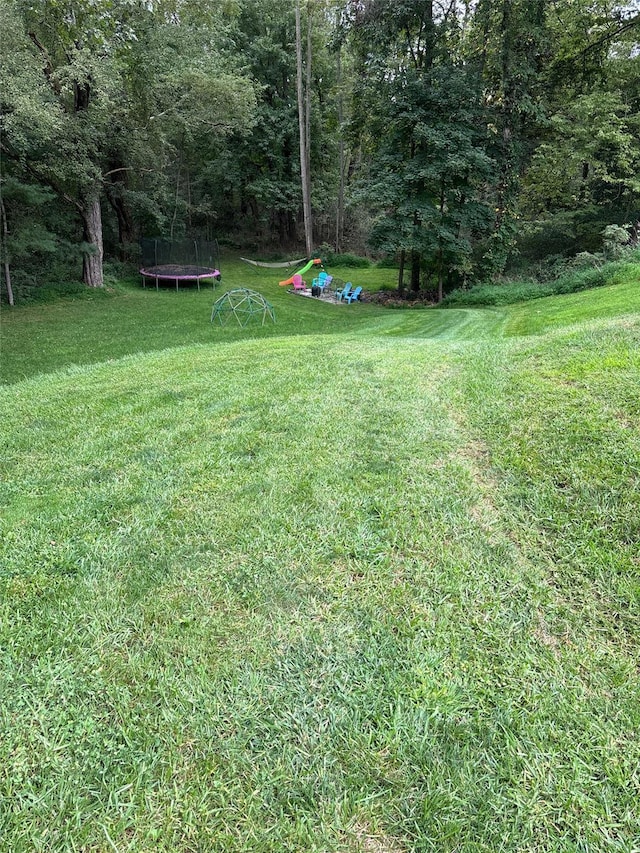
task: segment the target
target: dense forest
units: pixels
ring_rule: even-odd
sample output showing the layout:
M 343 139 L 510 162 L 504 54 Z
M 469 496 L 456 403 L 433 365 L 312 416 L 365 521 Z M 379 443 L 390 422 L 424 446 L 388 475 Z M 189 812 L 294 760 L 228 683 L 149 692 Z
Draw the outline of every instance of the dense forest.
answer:
M 216 238 L 223 245 L 268 257 L 291 252 L 356 253 L 399 265 L 399 289 L 429 291 L 438 299 L 454 288 L 527 270 L 549 275 L 560 266 L 618 254 L 637 244 L 640 212 L 640 3 L 606 0 L 180 0 L 3 0 L 0 10 L 0 60 L 2 301 L 14 303 L 50 281 L 76 279 L 95 287 L 104 285 L 106 269 L 135 262 L 141 236 Z

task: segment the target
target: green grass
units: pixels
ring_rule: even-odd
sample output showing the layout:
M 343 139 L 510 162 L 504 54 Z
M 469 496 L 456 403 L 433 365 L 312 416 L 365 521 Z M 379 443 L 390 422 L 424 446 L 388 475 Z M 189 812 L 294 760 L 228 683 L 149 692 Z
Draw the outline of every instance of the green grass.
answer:
M 379 310 L 369 305 L 336 306 L 294 296 L 277 283 L 284 275 L 283 271 L 259 269 L 230 258 L 222 264 L 223 280 L 214 288 L 176 290 L 169 287 L 156 291 L 154 287 L 141 288 L 139 278 L 124 282 L 107 296 L 102 292 L 81 298 L 2 310 L 0 314 L 0 382 L 10 382 L 60 367 L 97 363 L 131 354 L 158 351 L 195 343 L 227 342 L 252 337 L 258 338 L 287 335 L 294 331 L 303 334 L 338 334 L 359 328 L 363 316 L 374 316 Z M 275 307 L 277 323 L 243 329 L 233 325 L 217 328 L 210 324 L 211 308 L 215 299 L 228 290 L 241 287 L 259 290 Z M 394 283 L 394 270 L 353 270 L 331 266 L 330 271 L 336 276 L 374 290 L 386 283 Z
M 606 286 L 590 292 L 562 295 L 552 299 L 542 299 L 531 305 L 523 305 L 511 306 L 506 330 L 508 334 L 521 335 L 542 333 L 554 328 L 560 328 L 590 320 L 613 318 L 637 314 L 640 297 L 640 273 L 637 277 L 631 276 L 619 284 Z
M 2 456 L 0 463 L 0 848 L 15 851 L 438 851 L 637 851 L 640 835 L 639 571 L 640 465 L 640 294 L 629 284 L 493 310 L 388 311 L 369 305 L 331 306 L 287 294 L 265 274 L 231 264 L 221 289 L 242 284 L 262 290 L 276 305 L 277 324 L 243 330 L 209 325 L 212 292 L 157 292 L 124 285 L 110 297 L 2 312 Z
M 541 299 L 552 295 L 571 294 L 605 286 L 640 282 L 640 254 L 633 251 L 626 261 L 621 260 L 605 263 L 601 266 L 573 270 L 552 281 L 512 281 L 499 284 L 481 283 L 466 289 L 457 289 L 446 295 L 440 307 L 474 307 L 501 306 Z

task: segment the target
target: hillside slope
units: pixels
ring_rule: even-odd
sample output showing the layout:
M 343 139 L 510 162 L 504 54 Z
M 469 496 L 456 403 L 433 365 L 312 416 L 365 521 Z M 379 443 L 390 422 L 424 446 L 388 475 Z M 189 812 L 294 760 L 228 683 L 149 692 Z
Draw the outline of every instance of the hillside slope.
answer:
M 630 851 L 640 835 L 639 657 L 640 415 L 640 311 L 552 328 L 562 301 L 546 304 L 546 321 L 520 307 L 498 312 L 382 312 L 369 306 L 334 321 L 326 313 L 297 335 L 277 327 L 244 339 L 225 329 L 214 341 L 174 346 L 34 376 L 0 390 L 0 409 L 5 437 L 0 469 L 0 695 L 0 797 L 12 806 L 0 813 L 0 833 L 12 850 L 439 851 Z M 182 331 L 206 302 L 185 298 Z

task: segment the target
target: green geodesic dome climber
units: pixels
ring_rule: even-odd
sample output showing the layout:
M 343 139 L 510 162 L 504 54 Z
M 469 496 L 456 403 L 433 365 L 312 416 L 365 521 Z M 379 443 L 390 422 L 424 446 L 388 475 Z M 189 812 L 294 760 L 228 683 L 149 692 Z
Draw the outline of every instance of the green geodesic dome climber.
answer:
M 228 291 L 215 301 L 212 308 L 211 321 L 224 325 L 231 319 L 235 318 L 241 327 L 253 320 L 259 320 L 263 326 L 269 317 L 275 324 L 275 313 L 273 307 L 260 293 L 244 288 Z

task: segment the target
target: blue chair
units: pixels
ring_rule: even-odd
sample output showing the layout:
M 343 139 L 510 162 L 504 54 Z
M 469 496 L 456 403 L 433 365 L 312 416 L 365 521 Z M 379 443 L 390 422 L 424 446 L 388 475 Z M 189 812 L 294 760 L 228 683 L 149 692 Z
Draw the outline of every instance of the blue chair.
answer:
M 351 291 L 352 287 L 353 286 L 351 282 L 347 282 L 341 290 L 337 291 L 335 295 L 338 302 L 346 298 Z
M 354 301 L 358 301 L 359 298 L 362 291 L 362 286 L 358 286 L 344 297 L 346 302 L 349 304 Z
M 312 286 L 316 287 L 320 287 L 322 290 L 325 286 L 328 275 L 325 271 L 321 271 L 318 276 L 314 278 L 312 282 Z

